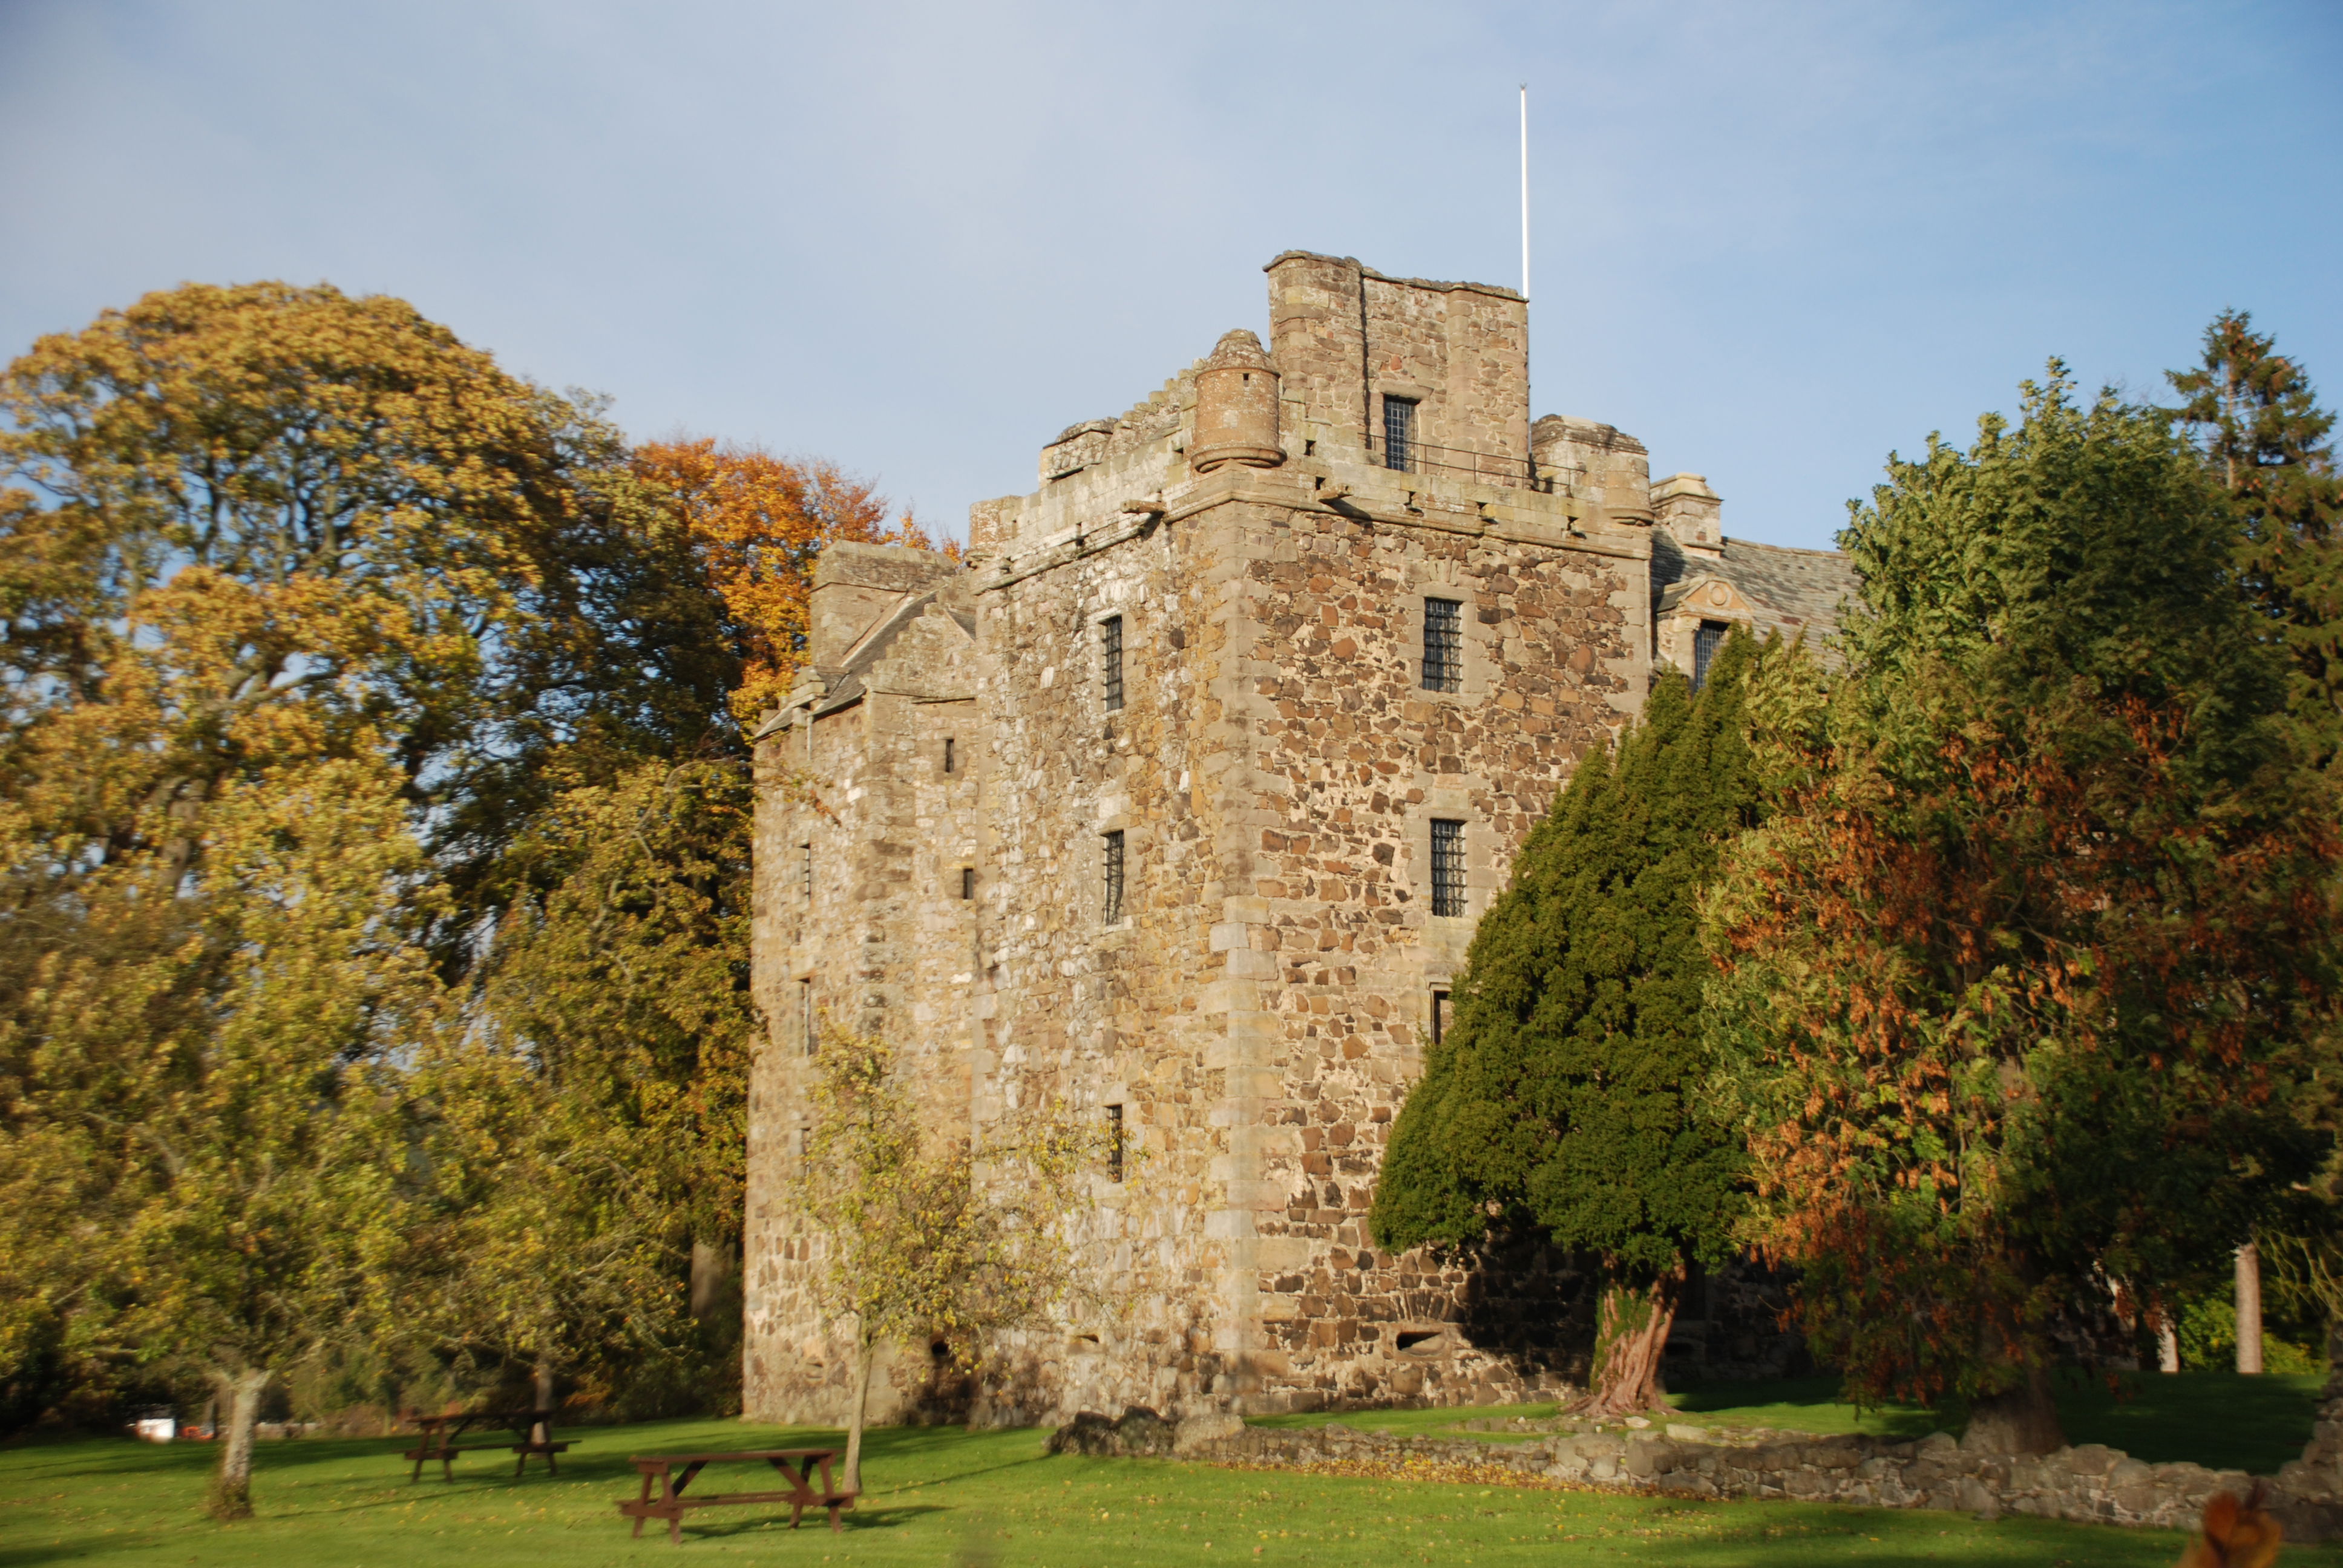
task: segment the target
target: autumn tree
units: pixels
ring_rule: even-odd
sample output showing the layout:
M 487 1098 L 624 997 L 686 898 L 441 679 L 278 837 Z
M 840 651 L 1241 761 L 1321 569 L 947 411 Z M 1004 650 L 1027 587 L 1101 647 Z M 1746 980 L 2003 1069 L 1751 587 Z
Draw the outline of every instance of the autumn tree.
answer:
M 747 978 L 749 781 L 742 768 L 723 759 L 639 762 L 609 782 L 563 791 L 513 844 L 509 860 L 530 892 L 509 906 L 482 979 L 484 1028 L 462 1053 L 435 1064 L 430 1078 L 455 1156 L 435 1197 L 440 1222 L 417 1233 L 416 1271 L 428 1278 L 433 1321 L 449 1345 L 492 1352 L 535 1368 L 540 1408 L 550 1408 L 556 1375 L 651 1352 L 679 1363 L 693 1360 L 693 1325 L 714 1331 L 701 1350 L 721 1354 L 735 1340 L 720 1324 L 741 1218 L 749 1044 L 757 1026 Z
M 758 448 L 729 446 L 707 437 L 648 443 L 635 451 L 635 472 L 672 508 L 727 612 L 739 670 L 729 699 L 735 718 L 747 724 L 785 697 L 802 658 L 813 570 L 821 549 L 831 541 L 845 540 L 935 548 L 935 542 L 909 513 L 889 524 L 887 505 L 868 482 L 852 478 L 825 461 L 783 459 Z M 958 545 L 946 540 L 944 552 L 957 556 Z
M 1759 1241 L 1800 1272 L 1800 1309 L 1809 1339 L 1865 1399 L 1969 1397 L 1971 1444 L 1991 1451 L 2039 1452 L 2060 1441 L 2048 1381 L 2060 1315 L 2114 1289 L 2147 1308 L 2169 1308 L 2173 1284 L 2233 1248 L 2326 1151 L 2299 1111 L 2332 1012 L 2332 808 L 2296 764 L 2285 730 L 2285 671 L 2237 588 L 2233 514 L 2159 414 L 2103 397 L 2079 407 L 2057 366 L 2014 427 L 1988 416 L 1967 451 L 1934 440 L 1921 460 L 1898 459 L 1841 537 L 1862 577 L 1862 602 L 1844 630 L 1850 668 L 1828 694 L 1795 660 L 1762 673 L 1751 698 L 1767 797 L 1765 820 L 1728 851 L 1704 929 L 1724 973 L 1710 995 L 1710 1030 L 1749 1143 Z
M 394 1247 L 405 1211 L 406 1091 L 396 1060 L 444 1026 L 447 1014 L 407 894 L 429 878 L 391 781 L 365 761 L 327 759 L 220 784 L 198 812 L 141 827 L 165 840 L 186 834 L 188 852 L 115 859 L 61 887 L 16 839 L 0 935 L 0 1271 L 67 1325 L 77 1354 L 198 1376 L 215 1387 L 226 1422 L 209 1506 L 222 1519 L 248 1515 L 255 1421 L 267 1387 L 301 1362 L 358 1342 L 381 1310 L 379 1259 Z
M 1611 1416 L 1665 1407 L 1659 1369 L 1689 1263 L 1732 1251 L 1740 1151 L 1703 1101 L 1708 1069 L 1700 1026 L 1701 994 L 1710 968 L 1698 941 L 1698 902 L 1725 843 L 1753 818 L 1757 795 L 1743 728 L 1743 689 L 1756 647 L 1741 635 L 1721 650 L 1697 696 L 1674 673 L 1656 682 L 1641 721 L 1619 739 L 1615 759 L 1598 751 L 1584 759 L 1521 849 L 1508 887 L 1480 921 L 1453 992 L 1455 1015 L 1401 1110 L 1383 1166 L 1370 1223 L 1384 1247 L 1478 1247 L 1495 1231 L 1527 1229 L 1601 1261 L 1603 1282 L 1588 1410 Z
M 1070 1294 L 1075 1283 L 1068 1221 L 1081 1208 L 1107 1152 L 1100 1133 L 1056 1107 L 1028 1108 L 988 1127 L 980 1148 L 961 1130 L 928 1122 L 891 1046 L 883 1040 L 827 1029 L 811 1066 L 800 1208 L 818 1228 L 817 1297 L 827 1317 L 848 1325 L 855 1349 L 844 1486 L 860 1492 L 860 1462 L 870 1385 L 882 1345 L 945 1343 L 964 1365 L 977 1364 L 993 1335 L 1039 1320 Z

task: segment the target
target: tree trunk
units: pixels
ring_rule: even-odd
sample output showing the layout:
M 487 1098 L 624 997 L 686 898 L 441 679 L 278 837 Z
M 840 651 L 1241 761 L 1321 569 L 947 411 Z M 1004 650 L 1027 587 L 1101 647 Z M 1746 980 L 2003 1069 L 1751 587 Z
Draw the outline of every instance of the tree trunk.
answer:
M 2236 1371 L 2242 1374 L 2261 1374 L 2264 1369 L 2261 1287 L 2258 1245 L 2250 1240 L 2236 1251 L 2235 1268 Z
M 2016 1384 L 2003 1392 L 1980 1398 L 1972 1404 L 1968 1426 L 1961 1440 L 1961 1448 L 1967 1452 L 2003 1456 L 2049 1453 L 2066 1445 L 2046 1370 L 2036 1367 L 2026 1368 Z
M 541 1417 L 548 1416 L 557 1408 L 556 1401 L 558 1368 L 550 1359 L 540 1359 L 535 1365 L 532 1412 Z M 546 1443 L 551 1441 L 548 1420 L 540 1419 L 531 1424 L 528 1440 L 531 1443 Z
M 1661 1364 L 1676 1312 L 1684 1274 L 1681 1266 L 1644 1287 L 1607 1282 L 1598 1310 L 1597 1340 L 1590 1391 L 1574 1408 L 1579 1413 L 1601 1416 L 1621 1416 L 1668 1410 L 1661 1381 Z
M 729 1244 L 694 1240 L 690 1254 L 689 1308 L 691 1316 L 704 1329 L 712 1328 L 725 1303 L 726 1288 L 733 1275 L 734 1259 Z
M 256 1428 L 261 1396 L 270 1380 L 269 1372 L 246 1367 L 233 1373 L 215 1374 L 215 1385 L 228 1412 L 227 1432 L 219 1441 L 219 1462 L 206 1498 L 206 1512 L 216 1519 L 229 1521 L 251 1518 L 250 1477 Z
M 855 1380 L 843 1475 L 843 1487 L 847 1492 L 859 1493 L 861 1489 L 860 1468 L 869 1393 L 875 1367 L 875 1345 L 863 1342 L 858 1345 Z

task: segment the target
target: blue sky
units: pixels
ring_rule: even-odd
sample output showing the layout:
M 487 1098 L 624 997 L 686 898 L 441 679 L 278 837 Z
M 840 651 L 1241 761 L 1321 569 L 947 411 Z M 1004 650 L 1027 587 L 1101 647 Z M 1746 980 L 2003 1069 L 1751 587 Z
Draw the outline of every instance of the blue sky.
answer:
M 2343 4 L 2323 0 L 2231 4 L 1759 4 L 983 5 L 315 0 L 0 0 L 0 348 L 180 281 L 277 277 L 403 296 L 526 376 L 602 392 L 634 436 L 697 432 L 836 459 L 956 533 L 970 500 L 1031 488 L 1038 447 L 1065 425 L 1125 408 L 1236 325 L 1265 329 L 1263 262 L 1290 246 L 1353 255 L 1389 273 L 1517 283 L 1515 84 L 1531 85 L 1534 410 L 1602 418 L 1644 439 L 1657 472 L 1704 471 L 1724 496 L 1732 535 L 1824 547 L 1890 448 L 1917 450 L 1932 428 L 1960 439 L 2056 352 L 2086 380 L 2155 395 L 2217 308 L 2246 307 L 2317 376 L 2330 405 L 2342 392 Z

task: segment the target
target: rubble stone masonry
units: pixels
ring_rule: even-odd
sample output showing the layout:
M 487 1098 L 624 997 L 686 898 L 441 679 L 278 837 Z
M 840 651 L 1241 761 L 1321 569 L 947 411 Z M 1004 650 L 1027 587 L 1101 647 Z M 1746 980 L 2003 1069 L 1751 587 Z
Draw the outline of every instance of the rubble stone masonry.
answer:
M 882 1032 L 909 1055 L 929 1114 L 979 1141 L 1003 1110 L 1044 1096 L 1121 1122 L 1134 1154 L 1121 1181 L 1099 1171 L 1081 1246 L 1089 1290 L 1062 1323 L 1013 1336 L 973 1390 L 942 1390 L 914 1350 L 895 1371 L 882 1405 L 970 1398 L 979 1419 L 1047 1420 L 1137 1404 L 1184 1418 L 1389 1401 L 1460 1403 L 1551 1384 L 1566 1365 L 1484 1282 L 1426 1257 L 1376 1250 L 1364 1228 L 1382 1150 L 1478 917 L 1572 766 L 1637 710 L 1652 677 L 1654 515 L 1640 444 L 1577 420 L 1532 453 L 1525 305 L 1508 290 L 1383 278 L 1354 262 L 1288 252 L 1269 266 L 1272 348 L 1242 332 L 1123 417 L 1075 425 L 1043 450 L 1039 491 L 976 507 L 966 569 L 926 552 L 833 545 L 818 572 L 809 668 L 759 736 L 754 983 L 771 1026 L 757 1058 L 751 1105 L 746 1408 L 761 1420 L 836 1419 L 845 1405 L 846 1347 L 810 1289 L 820 1252 L 795 1181 L 809 1020 Z M 1460 689 L 1430 689 L 1423 667 L 1427 598 L 1463 606 Z M 1433 821 L 1463 824 L 1463 912 L 1432 912 Z M 1377 446 L 1382 397 L 1412 398 L 1426 462 L 1394 470 Z M 1548 1311 L 1574 1286 L 1552 1258 L 1525 1264 Z M 1121 908 L 1105 902 L 1110 834 L 1122 846 Z M 1119 618 L 1120 707 L 1103 662 Z

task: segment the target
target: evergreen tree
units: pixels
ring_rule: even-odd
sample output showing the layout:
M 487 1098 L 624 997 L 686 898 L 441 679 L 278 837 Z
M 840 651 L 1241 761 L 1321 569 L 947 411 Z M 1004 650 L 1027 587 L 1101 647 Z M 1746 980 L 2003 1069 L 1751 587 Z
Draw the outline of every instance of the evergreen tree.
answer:
M 1732 1138 L 1702 1112 L 1698 1094 L 1707 1072 L 1698 1016 L 1708 964 L 1698 944 L 1698 904 L 1725 842 L 1746 825 L 1757 797 L 1741 708 L 1756 646 L 1737 635 L 1722 649 L 1698 695 L 1680 675 L 1663 678 L 1614 758 L 1587 757 L 1521 851 L 1510 887 L 1481 921 L 1455 990 L 1455 1016 L 1394 1126 L 1371 1221 L 1381 1245 L 1473 1248 L 1499 1230 L 1527 1227 L 1601 1259 L 1604 1277 L 1589 1407 L 1607 1414 L 1663 1407 L 1658 1369 L 1689 1261 L 1725 1252 L 1735 1214 L 1739 1154 Z
M 2288 708 L 2301 751 L 2316 766 L 2330 769 L 2343 753 L 2343 479 L 2338 479 L 2330 440 L 2335 416 L 2318 407 L 2310 381 L 2295 362 L 2276 353 L 2273 337 L 2254 331 L 2248 313 L 2226 310 L 2206 329 L 2201 364 L 2167 377 L 2186 399 L 2176 416 L 2193 435 L 2208 474 L 2228 498 L 2237 526 L 2240 583 L 2265 615 L 2271 637 L 2290 657 Z

